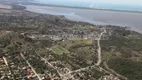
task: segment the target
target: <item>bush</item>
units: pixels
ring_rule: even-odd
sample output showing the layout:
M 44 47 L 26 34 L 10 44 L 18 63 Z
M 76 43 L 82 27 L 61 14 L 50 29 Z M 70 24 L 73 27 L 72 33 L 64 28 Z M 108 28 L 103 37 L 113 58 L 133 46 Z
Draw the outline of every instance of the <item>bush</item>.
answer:
M 113 58 L 115 59 L 110 59 L 108 62 L 109 67 L 113 69 L 120 74 L 126 77 L 130 80 L 141 80 L 142 78 L 142 62 L 135 62 L 129 59 L 119 58 Z

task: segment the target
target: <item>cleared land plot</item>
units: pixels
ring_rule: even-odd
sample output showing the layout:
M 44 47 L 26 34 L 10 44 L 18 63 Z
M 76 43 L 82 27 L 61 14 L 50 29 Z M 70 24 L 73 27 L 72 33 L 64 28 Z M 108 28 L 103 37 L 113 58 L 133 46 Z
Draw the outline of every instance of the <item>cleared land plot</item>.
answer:
M 73 56 L 71 55 L 77 56 L 84 60 L 88 63 L 91 64 L 92 61 L 94 57 L 92 56 L 94 56 L 93 49 L 93 43 L 95 43 L 91 40 L 87 40 L 86 39 L 82 40 L 69 40 L 61 41 L 57 42 L 57 45 L 62 46 L 63 49 L 68 50 L 71 54 L 72 55 L 68 54 L 68 56 Z M 54 53 L 58 52 L 58 54 L 62 54 L 63 52 L 61 51 L 65 51 L 59 48 L 57 49 L 58 48 L 53 48 L 52 47 L 53 51 L 56 51 Z
M 60 45 L 65 48 L 68 49 L 72 48 L 76 46 L 78 46 L 78 48 L 80 44 L 80 48 L 82 46 L 88 45 L 92 45 L 93 43 L 93 41 L 91 40 L 64 40 L 66 41 L 58 42 L 58 45 Z
M 54 46 L 53 45 L 52 50 L 55 54 L 61 55 L 65 53 L 69 53 L 70 52 L 66 49 L 60 46 Z

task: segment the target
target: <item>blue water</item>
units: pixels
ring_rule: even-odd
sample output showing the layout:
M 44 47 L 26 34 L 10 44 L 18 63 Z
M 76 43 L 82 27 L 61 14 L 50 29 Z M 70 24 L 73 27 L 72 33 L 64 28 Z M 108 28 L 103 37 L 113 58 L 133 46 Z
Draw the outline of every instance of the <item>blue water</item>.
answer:
M 133 11 L 138 11 L 142 12 L 142 6 L 138 6 L 124 5 L 114 5 L 110 4 L 112 5 L 100 5 L 93 8 L 106 9 L 118 10 L 122 10 Z
M 82 7 L 88 7 L 93 3 L 89 2 L 83 2 L 82 0 L 82 2 L 75 0 L 77 1 L 67 0 L 34 0 L 38 3 L 41 3 L 55 5 L 62 5 L 67 6 Z M 141 11 L 142 13 L 142 6 L 140 6 L 134 5 L 136 6 L 132 5 L 120 5 L 106 4 L 94 4 L 94 5 L 90 7 L 94 8 L 101 9 L 106 9 L 121 10 L 136 11 Z

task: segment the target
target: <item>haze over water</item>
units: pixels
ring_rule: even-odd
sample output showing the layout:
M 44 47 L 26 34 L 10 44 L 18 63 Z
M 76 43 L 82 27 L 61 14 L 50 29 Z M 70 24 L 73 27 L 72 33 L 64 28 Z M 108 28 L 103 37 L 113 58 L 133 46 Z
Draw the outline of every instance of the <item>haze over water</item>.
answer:
M 142 1 L 140 0 L 117 0 L 119 1 L 115 0 L 35 0 L 35 2 L 40 3 L 55 5 L 62 5 L 67 6 L 82 7 L 89 7 L 99 9 L 106 9 L 121 10 L 125 10 L 134 11 L 138 11 L 142 12 Z
M 99 25 L 110 25 L 127 26 L 132 28 L 132 29 L 142 33 L 142 13 L 130 12 L 113 11 L 99 10 L 80 9 L 74 8 L 57 7 L 45 6 L 30 5 L 26 5 L 28 11 L 30 11 L 40 13 L 56 15 L 63 15 L 69 19 L 71 20 L 87 22 Z M 83 2 L 78 5 L 78 3 L 74 3 L 68 2 L 66 4 L 63 2 L 58 2 L 57 1 L 58 0 L 36 0 L 36 2 L 47 4 L 58 5 L 62 5 L 64 3 L 65 6 L 68 3 L 69 6 L 73 5 L 71 6 L 80 6 L 80 5 L 83 7 L 87 6 L 92 3 L 87 2 L 89 3 L 87 3 Z M 124 6 L 118 6 L 121 7 L 123 9 L 127 9 L 128 10 L 125 6 L 125 8 L 122 7 Z M 129 6 L 129 9 L 135 9 L 135 7 L 130 8 Z M 136 10 L 141 10 L 141 7 Z M 64 0 L 60 0 L 58 1 L 63 1 Z M 85 5 L 82 6 L 82 4 L 83 4 Z M 106 9 L 105 5 L 104 6 Z M 57 2 L 55 2 L 53 1 L 55 1 Z M 109 6 L 111 6 L 110 4 Z

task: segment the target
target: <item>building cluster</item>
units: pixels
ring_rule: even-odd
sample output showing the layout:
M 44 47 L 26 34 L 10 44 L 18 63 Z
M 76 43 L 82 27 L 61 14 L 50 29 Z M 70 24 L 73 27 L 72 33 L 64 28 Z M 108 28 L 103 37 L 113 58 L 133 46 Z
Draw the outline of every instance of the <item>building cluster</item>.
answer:
M 65 32 L 61 30 L 61 31 L 56 30 L 58 31 L 55 30 L 53 31 L 51 31 L 53 32 L 51 33 L 56 32 L 56 34 L 47 34 L 35 33 L 29 33 L 28 32 L 27 37 L 34 39 L 32 40 L 56 40 L 54 41 L 59 40 L 64 40 L 68 39 L 69 40 L 78 40 L 82 39 L 97 40 L 98 39 L 100 34 L 98 34 L 100 33 L 96 31 L 92 32 L 84 30 L 78 31 L 80 30 L 74 30 L 71 32 L 72 31 L 68 32 Z M 107 34 L 103 36 L 102 39 L 106 40 L 107 38 L 108 40 L 109 34 Z
M 4 57 L 4 55 L 3 57 L 1 53 L 0 60 L 0 79 L 2 80 L 6 79 L 10 79 L 14 77 L 11 75 L 12 74 L 9 69 L 9 67 L 5 64 Z

